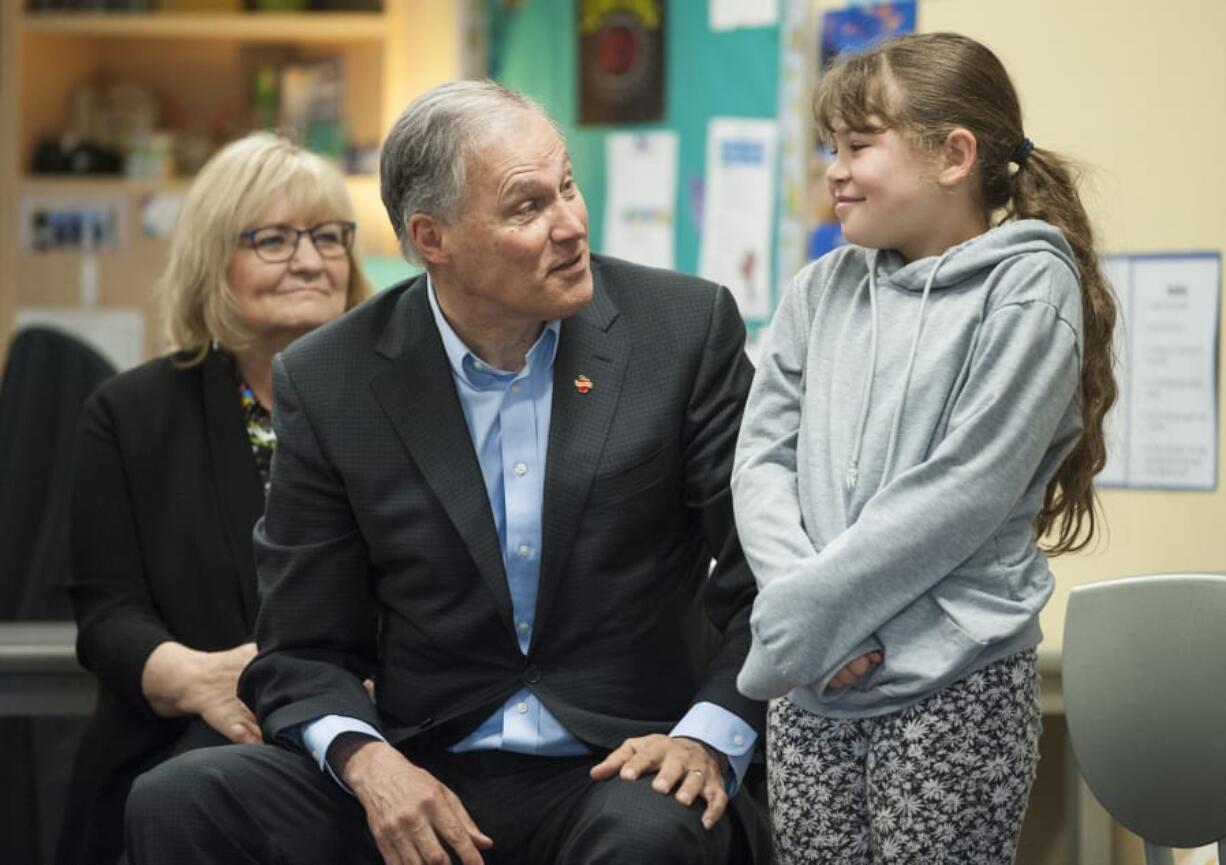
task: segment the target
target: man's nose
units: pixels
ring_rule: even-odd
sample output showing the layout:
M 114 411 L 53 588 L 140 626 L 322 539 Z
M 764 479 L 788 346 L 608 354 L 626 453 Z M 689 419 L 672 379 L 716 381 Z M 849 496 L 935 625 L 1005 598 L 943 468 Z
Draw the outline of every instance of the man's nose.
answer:
M 551 232 L 551 239 L 557 243 L 563 243 L 581 239 L 586 236 L 587 230 L 586 210 L 581 202 L 569 201 L 563 201 L 559 206 Z

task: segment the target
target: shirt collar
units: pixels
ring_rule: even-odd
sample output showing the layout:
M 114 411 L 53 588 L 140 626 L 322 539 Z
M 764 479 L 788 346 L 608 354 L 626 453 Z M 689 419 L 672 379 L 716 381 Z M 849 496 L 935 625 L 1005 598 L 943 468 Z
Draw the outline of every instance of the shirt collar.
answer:
M 427 283 L 429 304 L 453 374 L 475 386 L 487 385 L 492 379 L 506 383 L 514 379 L 542 370 L 551 370 L 555 359 L 560 329 L 560 320 L 555 319 L 548 321 L 538 338 L 527 353 L 525 367 L 519 374 L 492 367 L 478 358 L 457 334 L 441 312 L 432 279 L 427 272 Z

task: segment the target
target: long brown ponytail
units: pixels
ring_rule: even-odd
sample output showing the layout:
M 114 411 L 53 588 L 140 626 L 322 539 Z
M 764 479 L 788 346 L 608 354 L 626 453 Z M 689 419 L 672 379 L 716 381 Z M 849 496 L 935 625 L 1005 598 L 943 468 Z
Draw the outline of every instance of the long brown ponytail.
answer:
M 1117 387 L 1113 370 L 1113 335 L 1117 317 L 1116 300 L 1100 268 L 1091 226 L 1077 190 L 1075 178 L 1066 161 L 1052 152 L 1036 148 L 1010 178 L 1011 193 L 1008 217 L 1041 219 L 1061 229 L 1075 254 L 1080 277 L 1083 320 L 1083 353 L 1079 396 L 1084 432 L 1073 452 L 1065 460 L 1045 492 L 1043 504 L 1036 518 L 1036 530 L 1041 537 L 1054 532 L 1054 540 L 1046 550 L 1051 556 L 1082 549 L 1094 538 L 1097 510 L 1092 478 L 1105 466 L 1106 448 L 1103 428 L 1105 415 L 1116 401 Z
M 1077 180 L 1066 159 L 1042 148 L 1018 148 L 1025 141 L 1019 100 L 1006 70 L 992 51 L 972 39 L 953 33 L 912 34 L 883 42 L 866 52 L 840 57 L 820 82 L 814 103 L 819 139 L 828 141 L 837 122 L 861 130 L 895 128 L 922 147 L 937 149 L 955 128 L 968 129 L 976 138 L 983 205 L 1001 221 L 1034 218 L 1059 227 L 1074 252 L 1080 278 L 1083 318 L 1082 367 L 1078 394 L 1084 433 L 1049 484 L 1034 526 L 1039 537 L 1054 535 L 1045 552 L 1054 555 L 1081 550 L 1093 540 L 1099 516 L 1092 479 L 1106 464 L 1104 418 L 1118 395 L 1113 372 L 1113 336 L 1116 320 L 1116 302 L 1099 266 L 1091 225 L 1077 190 Z

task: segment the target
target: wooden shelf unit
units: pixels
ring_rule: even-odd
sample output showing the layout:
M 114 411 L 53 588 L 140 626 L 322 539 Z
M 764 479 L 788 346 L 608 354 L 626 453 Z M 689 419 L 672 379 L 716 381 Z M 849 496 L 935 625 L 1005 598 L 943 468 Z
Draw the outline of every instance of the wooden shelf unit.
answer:
M 396 116 L 414 95 L 439 82 L 460 76 L 464 3 L 451 0 L 384 0 L 383 12 L 221 13 L 56 13 L 24 11 L 24 0 L 0 0 L 0 362 L 2 366 L 16 308 L 27 306 L 75 306 L 80 255 L 64 252 L 36 253 L 21 247 L 21 201 L 29 196 L 67 200 L 105 196 L 125 201 L 127 243 L 117 252 L 99 254 L 100 307 L 138 306 L 146 310 L 146 357 L 163 350 L 151 289 L 165 262 L 166 239 L 144 237 L 139 224 L 141 202 L 152 193 L 183 191 L 191 179 L 135 180 L 117 176 L 35 175 L 29 172 L 33 148 L 41 138 L 60 135 L 69 125 L 71 91 L 85 83 L 134 82 L 156 92 L 167 127 L 212 136 L 221 117 L 242 117 L 247 83 L 243 76 L 248 52 L 286 50 L 303 59 L 340 55 L 345 59 L 347 131 L 352 144 L 377 145 Z M 395 239 L 379 198 L 377 177 L 358 175 L 347 179 L 357 212 L 360 243 L 367 254 L 396 255 Z
M 348 13 L 309 12 L 299 13 L 151 13 L 28 13 L 21 20 L 21 29 L 27 34 L 48 34 L 82 36 L 99 39 L 118 38 L 261 41 L 302 43 L 314 41 L 383 42 L 386 34 L 385 13 L 356 12 Z

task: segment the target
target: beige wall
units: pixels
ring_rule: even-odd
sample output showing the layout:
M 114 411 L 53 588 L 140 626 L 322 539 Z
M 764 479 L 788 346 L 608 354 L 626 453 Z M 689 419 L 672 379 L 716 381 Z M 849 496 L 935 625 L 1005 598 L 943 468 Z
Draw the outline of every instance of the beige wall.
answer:
M 1024 0 L 920 0 L 919 30 L 954 30 L 984 41 L 1003 59 L 1022 97 L 1028 135 L 1041 146 L 1068 153 L 1089 167 L 1085 197 L 1105 252 L 1222 251 L 1226 243 L 1226 4 L 1220 0 Z M 1217 493 L 1176 493 L 1106 490 L 1101 493 L 1108 528 L 1094 552 L 1054 559 L 1057 590 L 1043 617 L 1048 643 L 1059 645 L 1069 590 L 1077 584 L 1133 574 L 1181 570 L 1226 570 L 1226 489 L 1219 473 Z M 1138 842 L 1130 836 L 1121 836 L 1113 862 L 1141 862 Z M 815 0 L 814 10 L 842 7 L 845 2 Z M 1223 435 L 1219 429 L 1219 467 L 1223 462 Z

